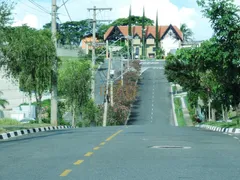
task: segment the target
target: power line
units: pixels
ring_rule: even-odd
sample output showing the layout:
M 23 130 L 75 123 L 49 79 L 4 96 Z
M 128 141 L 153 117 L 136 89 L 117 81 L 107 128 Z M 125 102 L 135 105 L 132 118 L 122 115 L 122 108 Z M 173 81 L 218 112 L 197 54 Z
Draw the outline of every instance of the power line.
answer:
M 37 11 L 41 13 L 45 13 L 43 14 L 47 13 L 44 11 L 44 12 L 40 10 L 29 5 L 25 3 L 21 0 L 19 0 L 19 2 L 32 9 L 33 10 Z M 32 13 L 32 12 L 31 11 L 31 13 Z
M 63 4 L 67 13 L 67 14 L 71 22 L 72 20 L 68 11 L 67 6 L 66 8 L 66 3 L 68 0 L 65 2 L 64 1 L 65 0 L 62 0 L 63 2 Z
M 66 3 L 70 0 L 66 0 L 65 3 L 63 0 L 63 4 L 58 7 L 59 10 L 61 7 L 66 5 Z
M 32 0 L 27 0 L 37 7 L 48 14 L 51 14 L 49 11 L 42 6 L 37 3 L 36 2 Z

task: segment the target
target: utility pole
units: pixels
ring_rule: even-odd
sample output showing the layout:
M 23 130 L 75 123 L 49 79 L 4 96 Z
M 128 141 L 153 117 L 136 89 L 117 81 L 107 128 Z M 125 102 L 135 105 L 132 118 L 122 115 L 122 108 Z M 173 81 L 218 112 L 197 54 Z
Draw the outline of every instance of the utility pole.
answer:
M 129 44 L 130 46 L 129 40 L 129 36 L 128 39 L 128 48 L 127 46 L 128 50 L 128 56 L 127 67 L 129 71 L 129 65 L 130 53 L 130 49 Z
M 95 52 L 96 44 L 96 20 L 97 22 L 96 17 L 96 11 L 99 10 L 101 11 L 106 10 L 110 10 L 111 12 L 112 8 L 96 8 L 96 6 L 92 7 L 94 8 L 88 8 L 89 11 L 93 10 L 93 22 L 92 20 L 93 25 L 93 29 L 92 38 L 93 36 L 92 45 L 92 74 L 91 91 L 91 96 L 94 101 L 95 97 L 95 68 L 94 70 L 95 66 L 95 62 L 96 58 Z M 100 21 L 110 21 L 108 20 L 97 20 Z
M 108 40 L 106 40 L 106 58 L 108 58 L 108 52 L 109 54 L 108 49 Z
M 121 56 L 121 86 L 123 86 L 123 58 Z
M 107 121 L 108 105 L 109 89 L 110 72 L 111 68 L 111 64 L 112 58 L 111 60 L 112 56 L 111 58 L 112 51 L 111 53 L 112 50 L 110 48 L 110 58 L 108 58 L 108 69 L 107 76 L 106 91 L 104 104 L 104 108 L 103 121 L 103 127 L 106 127 Z
M 110 75 L 111 80 L 110 89 L 111 104 L 112 108 L 114 103 L 113 100 L 113 80 L 114 72 L 113 70 L 112 69 L 112 56 L 113 58 L 112 53 L 112 49 L 110 52 L 110 58 L 111 70 L 109 71 L 112 71 L 113 71 L 113 72 L 111 72 Z
M 51 87 L 52 85 L 51 94 L 51 124 L 55 126 L 57 125 L 57 121 L 58 115 L 57 117 L 58 108 L 58 104 L 57 87 L 57 80 L 58 62 L 56 57 L 53 61 L 52 70 L 52 82 Z M 52 22 L 51 26 L 52 30 L 52 39 L 55 47 L 55 51 L 57 48 L 56 31 L 56 17 L 57 9 L 56 0 L 52 0 Z
M 131 49 L 132 55 L 132 62 L 134 59 L 134 48 L 133 44 L 134 40 L 133 39 L 134 36 L 133 31 L 133 26 L 132 29 L 132 37 L 131 41 L 132 39 L 131 47 L 132 51 Z

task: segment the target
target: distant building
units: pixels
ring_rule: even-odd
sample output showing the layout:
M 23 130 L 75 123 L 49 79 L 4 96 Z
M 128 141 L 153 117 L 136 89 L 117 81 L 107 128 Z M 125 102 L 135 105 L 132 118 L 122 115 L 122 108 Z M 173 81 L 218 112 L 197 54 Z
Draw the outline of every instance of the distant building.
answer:
M 202 42 L 204 41 L 192 41 L 190 42 L 185 42 L 181 44 L 181 48 L 185 48 L 194 47 L 200 47 Z
M 165 55 L 167 55 L 172 49 L 176 49 L 180 48 L 181 45 L 183 40 L 183 35 L 179 28 L 176 26 L 171 25 L 167 26 L 159 26 L 159 46 L 165 51 Z M 154 26 L 146 26 L 145 31 L 145 53 L 147 57 L 155 57 L 156 55 L 155 38 L 156 40 L 156 27 Z M 128 41 L 127 41 L 126 37 L 128 36 L 128 26 L 111 26 L 104 35 L 104 40 L 115 41 L 120 38 L 125 39 L 126 45 Z M 141 56 L 142 54 L 142 39 L 143 41 L 142 32 L 143 31 L 142 26 L 134 26 L 132 27 L 133 43 L 133 51 L 134 55 Z
M 90 52 L 88 51 L 92 49 L 92 45 L 93 39 L 92 34 L 91 34 L 84 36 L 82 40 L 81 39 L 80 48 L 87 54 Z M 96 43 L 100 42 L 99 41 L 96 37 Z

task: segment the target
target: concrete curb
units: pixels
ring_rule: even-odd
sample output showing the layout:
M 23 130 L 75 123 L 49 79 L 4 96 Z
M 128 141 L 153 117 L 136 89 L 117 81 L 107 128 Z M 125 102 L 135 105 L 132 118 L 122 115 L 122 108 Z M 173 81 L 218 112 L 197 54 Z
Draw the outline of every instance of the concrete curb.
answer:
M 170 85 L 170 89 L 171 97 L 172 108 L 174 120 L 175 126 L 178 126 L 178 123 L 175 111 L 175 107 L 173 94 L 172 85 Z
M 18 130 L 10 132 L 0 134 L 0 139 L 6 140 L 7 139 L 14 137 L 30 134 L 34 133 L 47 131 L 56 130 L 64 129 L 73 128 L 72 126 L 51 126 L 47 127 L 41 127 L 37 128 L 27 129 Z
M 223 128 L 215 126 L 208 125 L 202 124 L 204 125 L 198 125 L 194 126 L 197 127 L 213 131 L 221 132 L 232 133 L 236 134 L 240 134 L 240 129 L 238 128 Z

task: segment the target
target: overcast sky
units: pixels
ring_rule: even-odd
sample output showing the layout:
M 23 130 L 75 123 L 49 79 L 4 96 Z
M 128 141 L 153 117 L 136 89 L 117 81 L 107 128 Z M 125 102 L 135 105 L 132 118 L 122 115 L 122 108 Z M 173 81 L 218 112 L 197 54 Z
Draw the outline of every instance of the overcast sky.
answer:
M 73 21 L 77 21 L 89 18 L 92 18 L 92 12 L 87 11 L 87 8 L 92 8 L 95 4 L 95 6 L 100 8 L 105 7 L 113 8 L 112 11 L 106 11 L 98 12 L 97 19 L 112 20 L 119 18 L 128 16 L 130 4 L 132 7 L 132 14 L 135 15 L 142 16 L 142 10 L 144 5 L 145 9 L 145 15 L 149 18 L 156 20 L 156 14 L 157 8 L 159 13 L 159 25 L 167 25 L 171 24 L 179 27 L 181 23 L 186 23 L 193 31 L 195 40 L 204 40 L 210 38 L 213 32 L 207 19 L 203 18 L 201 10 L 197 5 L 196 0 L 69 0 L 66 4 L 67 9 L 69 12 L 70 16 Z M 50 22 L 51 18 L 50 14 L 41 10 L 33 4 L 28 0 L 18 0 L 14 10 L 14 26 L 18 26 L 24 24 L 28 25 L 35 28 L 42 28 L 43 25 Z M 60 22 L 70 21 L 67 15 L 64 5 L 58 10 Z M 33 0 L 43 7 L 50 13 L 51 9 L 51 0 Z M 63 4 L 63 0 L 57 0 L 57 5 L 59 6 Z M 240 4 L 240 0 L 235 0 L 236 4 Z

